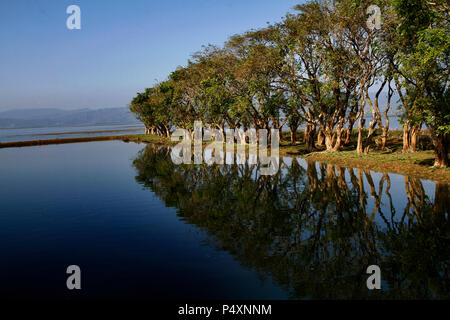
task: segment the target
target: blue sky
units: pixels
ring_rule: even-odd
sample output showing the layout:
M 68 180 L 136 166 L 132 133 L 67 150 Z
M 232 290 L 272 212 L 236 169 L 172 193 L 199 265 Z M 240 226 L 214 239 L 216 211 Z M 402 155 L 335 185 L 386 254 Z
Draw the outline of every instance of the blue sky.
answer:
M 0 110 L 27 108 L 97 108 L 126 106 L 137 91 L 153 85 L 156 80 L 162 80 L 179 65 L 184 65 L 190 55 L 208 43 L 221 45 L 231 35 L 255 28 L 264 27 L 267 22 L 277 22 L 301 0 L 167 0 L 163 1 L 143 0 L 87 0 L 83 1 L 47 0 L 0 1 Z M 69 30 L 66 26 L 66 7 L 76 3 L 81 9 L 81 30 Z

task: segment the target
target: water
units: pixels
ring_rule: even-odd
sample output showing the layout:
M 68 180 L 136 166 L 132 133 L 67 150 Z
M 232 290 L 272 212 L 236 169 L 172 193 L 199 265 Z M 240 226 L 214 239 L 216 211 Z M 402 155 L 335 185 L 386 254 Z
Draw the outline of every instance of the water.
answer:
M 144 133 L 144 127 L 140 124 L 123 124 L 119 125 L 107 125 L 85 126 L 61 127 L 48 127 L 26 128 L 0 128 L 0 143 L 5 142 L 27 141 L 34 140 L 61 139 L 99 136 L 118 135 L 139 134 Z M 398 130 L 402 129 L 398 116 L 390 116 L 390 130 Z M 282 129 L 282 131 L 289 131 L 289 128 L 286 124 Z M 303 130 L 305 127 L 305 123 L 299 126 L 298 130 Z M 371 122 L 371 118 L 367 118 L 367 123 Z
M 106 141 L 20 148 L 0 149 L 0 256 L 0 298 L 75 299 L 147 299 L 367 299 L 376 298 L 399 299 L 449 299 L 449 201 L 447 185 L 398 175 L 343 168 L 298 159 L 282 158 L 277 176 L 261 176 L 257 165 L 226 166 L 176 165 L 170 160 L 170 150 L 162 146 Z M 82 290 L 74 292 L 66 289 L 66 268 L 74 263 L 82 269 Z M 380 265 L 382 275 L 382 290 L 369 291 L 366 286 L 366 267 L 372 264 Z
M 85 126 L 61 127 L 48 127 L 26 128 L 0 128 L 0 142 L 11 142 L 36 140 L 59 139 L 75 138 L 97 136 L 118 135 L 137 134 L 144 133 L 144 127 L 140 124 L 122 124 L 118 125 L 107 125 Z

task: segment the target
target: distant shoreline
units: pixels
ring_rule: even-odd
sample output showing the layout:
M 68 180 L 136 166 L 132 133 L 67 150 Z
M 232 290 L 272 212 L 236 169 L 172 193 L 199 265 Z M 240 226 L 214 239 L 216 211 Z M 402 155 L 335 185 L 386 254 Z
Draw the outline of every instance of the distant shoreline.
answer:
M 60 144 L 77 143 L 84 142 L 103 141 L 116 140 L 121 140 L 125 142 L 129 142 L 131 141 L 140 143 L 141 142 L 161 143 L 166 144 L 170 144 L 170 140 L 169 140 L 155 136 L 147 136 L 139 134 L 134 135 L 110 135 L 106 136 L 84 137 L 71 138 L 53 139 L 33 140 L 8 142 L 0 143 L 0 149 L 3 148 L 26 147 L 33 146 L 49 145 Z
M 45 125 L 37 126 L 15 127 L 0 127 L 0 130 L 12 130 L 29 129 L 50 128 L 57 128 L 78 127 L 90 127 L 111 126 L 139 126 L 143 127 L 142 123 L 98 123 L 94 124 L 87 124 L 65 125 Z
M 0 148 L 24 147 L 31 146 L 49 145 L 58 144 L 62 144 L 82 142 L 100 141 L 115 140 L 121 140 L 124 136 L 107 136 L 85 137 L 74 138 L 56 139 L 33 140 L 25 141 L 20 141 L 0 143 Z
M 80 134 L 102 133 L 106 133 L 109 132 L 113 133 L 114 132 L 135 131 L 142 131 L 143 129 L 141 126 L 140 128 L 126 129 L 118 129 L 106 130 L 86 131 L 80 131 L 64 132 L 46 133 L 38 134 L 40 136 L 63 135 Z M 29 134 L 25 134 L 21 135 L 13 135 L 18 137 L 21 136 L 29 136 Z

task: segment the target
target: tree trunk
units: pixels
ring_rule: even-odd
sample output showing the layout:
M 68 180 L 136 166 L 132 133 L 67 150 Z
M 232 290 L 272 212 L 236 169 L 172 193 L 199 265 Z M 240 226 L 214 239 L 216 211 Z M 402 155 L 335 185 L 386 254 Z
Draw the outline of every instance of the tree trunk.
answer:
M 434 146 L 435 161 L 434 166 L 437 167 L 448 167 L 448 134 L 444 134 L 440 133 L 442 134 L 432 134 L 432 138 Z
M 421 125 L 422 124 L 411 126 L 410 125 L 410 121 L 408 120 L 405 124 L 403 128 L 403 152 L 415 152 L 420 137 Z
M 350 119 L 349 122 L 348 128 L 346 130 L 346 134 L 344 142 L 344 145 L 348 145 L 350 143 L 351 139 L 352 132 L 354 123 L 354 120 Z
M 304 130 L 304 143 L 307 144 L 308 142 L 309 133 L 310 129 L 311 129 L 310 124 L 307 123 Z
M 388 133 L 389 128 L 387 126 L 383 126 L 382 129 L 381 144 L 381 148 L 384 149 L 386 148 L 386 145 Z
M 359 122 L 358 132 L 357 149 L 357 154 L 360 155 L 363 153 L 363 130 L 365 122 L 365 119 L 363 119 L 364 114 L 362 114 L 360 119 Z
M 368 154 L 370 149 L 370 145 L 372 142 L 375 131 L 375 127 L 377 123 L 377 120 L 375 119 L 370 123 L 369 127 L 369 131 L 363 146 L 363 150 L 364 154 Z
M 409 129 L 409 125 L 407 124 L 405 124 L 403 128 L 403 152 L 407 152 L 410 151 L 410 146 Z
M 324 142 L 325 137 L 322 130 L 319 130 L 317 138 L 317 146 L 322 146 Z
M 416 150 L 418 139 L 418 133 L 417 131 L 413 131 L 410 136 L 411 140 L 410 147 L 411 152 L 415 152 Z
M 296 141 L 296 128 L 290 127 L 290 143 L 293 145 L 295 145 Z
M 325 133 L 325 143 L 326 149 L 327 151 L 331 151 L 331 150 L 333 146 L 333 137 L 331 133 L 330 132 L 326 132 L 328 133 Z
M 217 125 L 217 127 L 218 127 L 221 134 L 222 141 L 220 141 L 224 143 L 226 141 L 225 138 L 225 133 L 223 124 L 221 127 L 221 125 Z M 259 135 L 256 136 L 259 137 Z
M 411 140 L 410 145 L 410 150 L 413 152 L 415 152 L 417 147 L 418 141 L 420 137 L 420 133 L 421 129 L 420 130 L 420 125 L 416 125 L 411 128 L 411 132 L 410 137 Z
M 343 128 L 337 128 L 336 133 L 337 131 L 336 137 L 336 141 L 334 142 L 334 146 L 332 147 L 332 151 L 339 151 L 342 143 L 342 139 L 343 133 L 344 132 Z
M 298 121 L 293 120 L 289 122 L 290 134 L 290 141 L 292 145 L 295 145 L 296 143 L 296 134 L 298 127 Z
M 316 129 L 314 125 L 310 124 L 307 124 L 305 130 L 305 143 L 308 151 L 311 152 L 314 150 L 314 141 L 315 133 Z
M 384 112 L 385 122 L 387 123 L 383 127 L 382 122 L 380 122 L 380 126 L 382 127 L 382 131 L 381 144 L 382 149 L 385 149 L 388 135 L 390 122 L 389 119 L 389 115 L 388 115 L 391 104 L 391 99 L 393 95 L 394 92 L 391 85 L 392 77 L 388 77 L 388 97 L 387 104 L 386 108 Z

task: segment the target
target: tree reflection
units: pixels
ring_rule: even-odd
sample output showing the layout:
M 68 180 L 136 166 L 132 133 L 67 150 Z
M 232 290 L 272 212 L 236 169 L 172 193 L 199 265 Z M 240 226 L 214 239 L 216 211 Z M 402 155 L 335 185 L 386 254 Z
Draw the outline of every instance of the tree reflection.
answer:
M 390 174 L 380 174 L 377 189 L 373 173 L 367 170 L 337 167 L 333 165 L 309 161 L 303 166 L 295 159 L 282 159 L 277 175 L 271 176 L 259 175 L 259 164 L 227 165 L 176 165 L 170 160 L 169 150 L 164 146 L 147 145 L 133 162 L 138 174 L 136 180 L 157 195 L 169 206 L 177 208 L 178 215 L 186 222 L 198 226 L 207 232 L 209 243 L 219 249 L 228 251 L 244 266 L 254 271 L 262 278 L 270 276 L 294 298 L 333 299 L 352 299 L 381 298 L 398 299 L 449 298 L 449 281 L 450 234 L 448 210 L 449 206 L 448 185 L 436 183 L 434 199 L 427 196 L 421 180 L 405 176 L 405 190 L 392 190 Z M 382 290 L 369 291 L 366 286 L 366 267 L 372 264 L 380 265 L 382 274 Z

